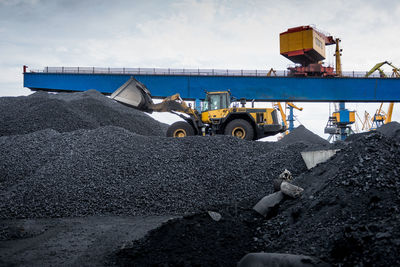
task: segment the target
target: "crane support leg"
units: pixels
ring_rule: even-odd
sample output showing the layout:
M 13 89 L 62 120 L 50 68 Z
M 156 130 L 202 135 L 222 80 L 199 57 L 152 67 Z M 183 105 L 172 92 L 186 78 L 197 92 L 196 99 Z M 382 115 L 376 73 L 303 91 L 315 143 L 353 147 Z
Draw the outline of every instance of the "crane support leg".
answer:
M 346 129 L 346 127 L 340 127 L 340 140 L 344 141 L 345 140 L 347 136 L 345 131 Z M 345 102 L 339 102 L 339 112 L 342 111 L 346 110 L 345 106 Z
M 289 106 L 289 114 L 288 118 L 289 124 L 289 132 L 293 131 L 294 127 L 294 116 L 293 107 L 291 106 Z

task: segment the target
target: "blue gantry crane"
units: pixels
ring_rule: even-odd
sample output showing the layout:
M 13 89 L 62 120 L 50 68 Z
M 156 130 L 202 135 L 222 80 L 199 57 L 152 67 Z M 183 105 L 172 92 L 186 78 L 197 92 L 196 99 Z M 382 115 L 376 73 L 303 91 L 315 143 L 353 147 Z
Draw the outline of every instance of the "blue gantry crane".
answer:
M 400 79 L 393 77 L 379 77 L 373 76 L 365 77 L 365 72 L 361 73 L 355 72 L 341 73 L 339 39 L 335 39 L 310 26 L 303 26 L 290 29 L 280 35 L 281 49 L 281 54 L 298 65 L 285 71 L 276 71 L 276 76 L 268 75 L 269 70 L 232 70 L 210 69 L 128 68 L 63 67 L 46 67 L 40 70 L 28 70 L 24 65 L 24 86 L 33 90 L 62 91 L 83 91 L 94 89 L 109 95 L 132 77 L 144 84 L 150 91 L 153 98 L 163 98 L 179 93 L 182 98 L 188 100 L 202 99 L 205 91 L 230 91 L 232 95 L 252 101 L 313 102 L 340 102 L 339 116 L 340 120 L 351 116 L 351 112 L 345 108 L 345 102 L 400 102 Z M 325 57 L 325 45 L 336 44 L 336 72 L 329 66 L 324 66 L 321 62 Z M 341 137 L 345 138 L 345 132 L 341 130 Z

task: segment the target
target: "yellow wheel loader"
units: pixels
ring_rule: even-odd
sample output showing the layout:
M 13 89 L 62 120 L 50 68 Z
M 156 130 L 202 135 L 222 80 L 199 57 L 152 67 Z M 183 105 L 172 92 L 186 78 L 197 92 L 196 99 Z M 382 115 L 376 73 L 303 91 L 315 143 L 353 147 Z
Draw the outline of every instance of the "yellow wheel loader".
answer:
M 240 105 L 236 102 L 232 103 L 231 95 L 229 91 L 207 92 L 200 111 L 193 108 L 180 98 L 179 93 L 166 98 L 160 103 L 154 104 L 149 91 L 144 85 L 132 77 L 112 94 L 111 98 L 126 105 L 148 112 L 170 112 L 176 114 L 181 117 L 184 121 L 179 121 L 173 124 L 167 129 L 167 137 L 183 137 L 197 135 L 218 135 L 216 134 L 231 135 L 242 139 L 251 140 L 255 140 L 286 131 L 286 127 L 278 120 L 277 110 L 273 108 L 246 108 L 244 99 L 240 99 Z

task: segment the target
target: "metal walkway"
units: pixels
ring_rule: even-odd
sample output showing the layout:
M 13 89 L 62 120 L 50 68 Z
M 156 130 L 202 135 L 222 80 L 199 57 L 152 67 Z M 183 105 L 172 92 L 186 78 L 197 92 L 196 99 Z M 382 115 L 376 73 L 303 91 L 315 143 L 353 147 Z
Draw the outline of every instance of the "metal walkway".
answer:
M 83 67 L 46 67 L 41 70 L 33 70 L 30 72 L 42 73 L 86 74 L 120 74 L 143 75 L 180 75 L 203 76 L 258 76 L 263 77 L 267 76 L 269 70 L 249 70 L 227 69 L 185 69 L 163 68 L 117 68 Z M 364 78 L 367 72 L 368 71 L 350 71 L 346 72 L 343 72 L 343 77 Z M 271 76 L 288 77 L 288 71 L 284 70 L 275 70 L 275 74 Z M 374 73 L 369 77 L 375 77 L 380 78 L 379 73 Z M 386 73 L 387 77 L 391 77 L 391 73 Z

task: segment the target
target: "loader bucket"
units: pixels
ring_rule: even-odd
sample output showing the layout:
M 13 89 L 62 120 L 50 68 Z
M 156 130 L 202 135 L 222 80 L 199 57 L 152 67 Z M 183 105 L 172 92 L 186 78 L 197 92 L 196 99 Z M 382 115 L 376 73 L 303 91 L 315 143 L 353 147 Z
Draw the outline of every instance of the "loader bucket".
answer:
M 119 102 L 129 106 L 143 111 L 150 112 L 149 106 L 154 104 L 153 103 L 150 93 L 146 86 L 132 77 L 115 91 L 112 93 L 111 98 Z

